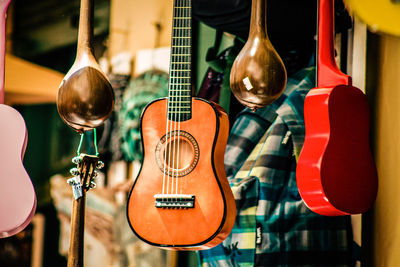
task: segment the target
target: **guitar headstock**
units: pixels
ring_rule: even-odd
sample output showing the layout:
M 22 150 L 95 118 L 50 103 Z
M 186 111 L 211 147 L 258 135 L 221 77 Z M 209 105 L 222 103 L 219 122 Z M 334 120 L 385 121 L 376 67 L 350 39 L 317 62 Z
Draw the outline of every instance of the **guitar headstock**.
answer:
M 72 161 L 74 163 L 78 166 L 70 170 L 71 174 L 75 176 L 67 181 L 73 188 L 74 197 L 77 199 L 81 197 L 83 192 L 95 187 L 96 185 L 94 180 L 97 176 L 97 170 L 103 168 L 104 164 L 103 162 L 99 160 L 99 157 L 94 155 L 81 154 L 78 156 L 73 158 Z

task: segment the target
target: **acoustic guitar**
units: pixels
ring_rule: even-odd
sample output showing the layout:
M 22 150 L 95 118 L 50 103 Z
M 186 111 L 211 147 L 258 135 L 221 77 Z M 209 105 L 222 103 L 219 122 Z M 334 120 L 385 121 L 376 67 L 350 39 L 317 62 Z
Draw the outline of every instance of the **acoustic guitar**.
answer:
M 307 206 L 313 211 L 320 214 L 329 216 L 364 213 L 373 205 L 377 192 L 377 172 L 369 145 L 369 127 L 370 115 L 368 102 L 364 93 L 359 89 L 351 85 L 351 77 L 340 72 L 336 64 L 334 56 L 334 45 L 333 0 L 319 0 L 317 76 L 317 88 L 311 89 L 306 97 L 304 107 L 304 114 L 306 134 L 304 145 L 297 164 L 297 183 L 300 194 Z
M 11 0 L 0 1 L 0 93 L 0 125 L 4 126 L 0 132 L 0 149 L 1 153 L 0 158 L 0 180 L 1 184 L 0 189 L 0 212 L 1 216 L 0 223 L 0 238 L 7 237 L 19 233 L 29 224 L 32 219 L 36 209 L 36 195 L 31 181 L 22 163 L 27 143 L 27 132 L 25 123 L 19 112 L 9 106 L 4 104 L 4 80 L 5 46 L 5 33 L 6 15 L 7 9 Z
M 199 98 L 192 97 L 191 91 L 191 0 L 174 0 L 169 89 L 168 97 L 151 102 L 143 111 L 140 126 L 144 156 L 141 169 L 129 195 L 127 206 L 128 221 L 134 233 L 142 240 L 154 246 L 176 250 L 194 250 L 210 248 L 222 242 L 230 232 L 235 222 L 236 208 L 234 199 L 225 173 L 223 160 L 229 129 L 229 123 L 227 115 L 218 105 Z

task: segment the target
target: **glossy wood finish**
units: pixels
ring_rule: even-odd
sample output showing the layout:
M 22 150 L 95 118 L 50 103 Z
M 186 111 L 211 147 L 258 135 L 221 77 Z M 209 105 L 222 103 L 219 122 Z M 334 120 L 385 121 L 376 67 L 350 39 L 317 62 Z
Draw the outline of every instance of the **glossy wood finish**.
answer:
M 83 192 L 83 196 L 76 200 L 74 198 L 73 204 L 71 220 L 70 246 L 68 256 L 68 267 L 80 267 L 84 266 L 84 235 L 85 213 L 86 190 L 82 190 Z
M 319 5 L 318 72 L 318 87 L 311 90 L 306 97 L 304 107 L 304 114 L 306 134 L 304 145 L 299 157 L 296 172 L 298 189 L 306 205 L 313 211 L 322 215 L 332 216 L 363 213 L 373 205 L 377 194 L 377 173 L 369 145 L 369 125 L 370 115 L 368 102 L 366 97 L 362 91 L 350 85 L 351 81 L 350 77 L 340 72 L 335 63 L 333 41 L 333 0 L 320 0 Z
M 252 5 L 251 21 L 249 37 L 245 45 L 237 57 L 232 67 L 230 79 L 231 88 L 234 95 L 242 104 L 254 109 L 268 105 L 278 98 L 282 93 L 286 84 L 286 70 L 281 59 L 268 38 L 266 20 L 266 0 L 253 0 Z
M 8 237 L 16 234 L 23 230 L 31 221 L 34 215 L 36 208 L 36 196 L 34 188 L 30 179 L 23 165 L 23 159 L 27 143 L 27 132 L 25 123 L 23 117 L 13 108 L 4 104 L 4 88 L 5 44 L 6 35 L 5 37 L 6 13 L 10 0 L 0 1 L 0 100 L 0 124 L 2 128 L 0 132 L 0 185 L 0 238 Z
M 76 59 L 73 65 L 64 78 L 59 89 L 57 99 L 57 106 L 60 116 L 64 122 L 77 131 L 82 132 L 98 127 L 108 118 L 112 111 L 114 103 L 114 92 L 107 78 L 100 68 L 93 54 L 93 0 L 81 0 L 81 6 L 77 53 Z
M 172 184 L 178 182 L 178 194 L 195 194 L 195 207 L 191 209 L 163 209 L 155 207 L 154 195 L 162 193 L 163 183 L 163 173 L 159 168 L 155 160 L 155 149 L 161 138 L 166 134 L 167 116 L 166 111 L 167 99 L 155 101 L 146 108 L 141 121 L 142 140 L 145 154 L 142 167 L 129 196 L 127 211 L 128 220 L 135 234 L 144 241 L 153 245 L 178 250 L 196 250 L 209 248 L 218 244 L 227 237 L 234 225 L 236 213 L 235 202 L 225 174 L 223 160 L 229 129 L 229 123 L 226 113 L 219 107 L 199 99 L 192 99 L 193 114 L 191 119 L 183 122 L 176 123 L 176 127 L 191 134 L 197 142 L 199 147 L 199 160 L 193 171 L 186 175 L 179 178 L 169 177 L 168 189 L 174 190 Z
M 73 202 L 73 206 L 71 214 L 71 223 L 70 244 L 68 256 L 68 267 L 84 267 L 84 239 L 85 217 L 85 210 L 86 192 L 91 188 L 91 184 L 96 174 L 96 169 L 98 164 L 99 158 L 96 156 L 92 155 L 80 154 L 80 162 L 76 165 L 79 172 L 80 181 L 82 188 L 82 196 L 77 199 L 74 198 Z

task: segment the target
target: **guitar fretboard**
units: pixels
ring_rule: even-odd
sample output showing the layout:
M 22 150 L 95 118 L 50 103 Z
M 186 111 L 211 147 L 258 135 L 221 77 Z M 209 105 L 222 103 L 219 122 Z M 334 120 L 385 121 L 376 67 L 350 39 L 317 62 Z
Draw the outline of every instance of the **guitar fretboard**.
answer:
M 192 23 L 191 16 L 191 0 L 174 0 L 174 5 L 172 29 L 171 55 L 170 66 L 170 76 L 168 102 L 168 119 L 175 121 L 183 121 L 191 119 L 191 44 L 191 28 Z

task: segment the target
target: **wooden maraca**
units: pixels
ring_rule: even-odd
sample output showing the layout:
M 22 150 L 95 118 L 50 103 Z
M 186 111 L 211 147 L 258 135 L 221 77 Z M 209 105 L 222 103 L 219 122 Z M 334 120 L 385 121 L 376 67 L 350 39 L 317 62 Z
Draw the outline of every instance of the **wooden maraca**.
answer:
M 284 65 L 281 59 L 268 38 L 266 26 L 266 0 L 253 0 L 252 5 L 251 20 L 249 37 L 246 43 L 235 60 L 231 71 L 230 82 L 232 91 L 235 96 L 242 104 L 251 108 L 254 110 L 265 106 L 271 103 L 281 95 L 285 87 L 287 77 Z
M 108 79 L 101 69 L 94 56 L 93 51 L 93 17 L 94 9 L 93 0 L 82 0 L 81 5 L 77 51 L 77 55 L 74 63 L 64 78 L 59 88 L 57 99 L 57 106 L 59 114 L 65 123 L 77 131 L 82 132 L 98 127 L 106 120 L 113 110 L 114 100 L 114 93 L 111 85 Z

